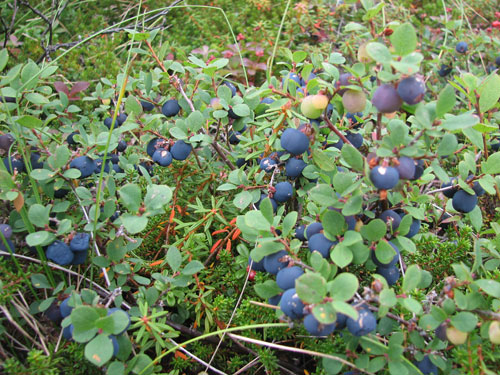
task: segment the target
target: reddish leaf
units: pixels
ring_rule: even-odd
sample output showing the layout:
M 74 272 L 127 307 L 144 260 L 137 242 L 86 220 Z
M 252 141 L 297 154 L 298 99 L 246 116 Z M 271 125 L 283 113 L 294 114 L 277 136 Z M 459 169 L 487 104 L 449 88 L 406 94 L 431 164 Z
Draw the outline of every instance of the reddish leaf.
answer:
M 73 96 L 78 93 L 85 90 L 89 87 L 90 83 L 85 81 L 79 81 L 74 84 L 70 92 L 69 96 Z
M 55 81 L 54 85 L 57 92 L 64 92 L 68 97 L 69 95 L 69 90 L 67 86 L 62 82 L 58 82 L 60 81 L 56 82 Z

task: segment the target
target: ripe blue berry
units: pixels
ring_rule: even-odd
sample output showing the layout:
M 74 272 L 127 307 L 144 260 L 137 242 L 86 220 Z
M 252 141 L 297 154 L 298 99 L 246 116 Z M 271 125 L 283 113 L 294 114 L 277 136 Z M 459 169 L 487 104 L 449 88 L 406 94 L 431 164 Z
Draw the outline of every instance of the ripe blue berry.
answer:
M 292 186 L 289 182 L 285 181 L 284 182 L 280 182 L 274 186 L 276 190 L 273 197 L 277 202 L 282 203 L 287 201 L 292 197 L 293 193 L 293 188 Z
M 265 271 L 264 264 L 264 259 L 261 259 L 259 262 L 253 261 L 251 269 L 255 271 Z M 249 266 L 252 260 L 249 256 L 248 260 L 248 264 Z
M 376 188 L 388 190 L 396 186 L 399 181 L 399 173 L 396 168 L 391 167 L 375 166 L 370 172 L 370 179 Z
M 156 106 L 152 103 L 148 101 L 145 101 L 141 100 L 140 102 L 142 107 L 144 111 L 152 111 L 155 107 Z
M 323 229 L 323 225 L 319 222 L 314 222 L 310 224 L 309 224 L 306 229 L 306 235 L 307 239 L 309 239 L 315 234 L 320 233 Z
M 400 252 L 398 248 L 393 243 L 389 241 L 388 243 L 391 245 L 395 252 L 394 256 L 389 263 L 383 263 L 377 258 L 375 250 L 371 252 L 371 258 L 374 263 L 379 267 L 383 267 L 387 268 L 395 265 L 399 260 Z
M 331 241 L 325 237 L 324 233 L 316 233 L 310 237 L 308 243 L 308 247 L 311 252 L 318 251 L 325 259 L 329 256 L 331 248 L 338 242 Z
M 170 152 L 164 149 L 160 148 L 155 151 L 153 155 L 153 161 L 161 166 L 165 167 L 170 165 L 172 162 L 172 156 Z
M 79 233 L 75 234 L 70 242 L 70 248 L 73 252 L 84 251 L 89 249 L 90 234 L 89 233 L 81 232 L 83 233 Z
M 414 160 L 410 158 L 405 156 L 401 156 L 398 160 L 399 164 L 396 168 L 399 174 L 399 178 L 404 179 L 408 179 L 408 180 L 413 178 L 415 174 L 415 170 L 416 166 Z
M 58 240 L 57 240 L 47 247 L 46 254 L 47 258 L 60 265 L 68 265 L 72 263 L 75 254 L 71 251 L 70 247 L 63 242 Z
M 260 162 L 260 169 L 263 170 L 267 173 L 271 173 L 277 164 L 276 160 L 270 157 L 265 157 L 267 158 L 263 158 Z
M 13 156 L 12 155 L 10 159 L 6 157 L 3 160 L 4 165 L 7 171 L 11 174 L 13 174 L 13 170 L 17 170 L 18 173 L 21 173 L 25 171 L 25 165 L 22 159 L 19 159 Z
M 456 48 L 455 48 L 457 52 L 461 54 L 465 54 L 467 52 L 468 48 L 468 44 L 466 42 L 462 41 L 458 43 L 457 42 Z
M 264 259 L 264 267 L 266 271 L 267 272 L 271 274 L 276 275 L 281 269 L 285 268 L 288 264 L 288 260 L 280 261 L 281 258 L 288 255 L 288 253 L 284 250 L 282 250 L 278 252 L 273 254 L 267 255 Z
M 300 240 L 302 241 L 306 241 L 305 234 L 305 225 L 301 225 L 297 227 L 296 228 L 295 233 L 295 237 Z
M 309 140 L 307 136 L 299 130 L 292 128 L 287 128 L 283 133 L 281 137 L 281 147 L 290 153 L 294 155 L 299 155 L 306 151 L 309 147 Z
M 393 285 L 398 281 L 400 277 L 400 273 L 399 269 L 396 264 L 392 266 L 388 267 L 378 267 L 376 271 L 376 273 L 377 273 L 383 276 L 386 280 L 389 286 Z
M 437 366 L 432 363 L 430 359 L 426 354 L 423 359 L 421 361 L 417 361 L 415 364 L 420 371 L 425 375 L 438 375 L 438 370 Z
M 94 160 L 87 156 L 81 156 L 72 160 L 70 164 L 70 168 L 75 168 L 79 170 L 80 170 L 81 174 L 80 178 L 84 178 L 88 177 L 94 173 L 95 169 L 95 164 Z
M 423 81 L 412 76 L 402 80 L 399 84 L 397 91 L 402 100 L 411 105 L 417 104 L 423 99 L 425 92 L 425 85 Z
M 6 239 L 7 239 L 11 238 L 12 234 L 12 227 L 8 224 L 0 224 L 0 231 Z M 0 242 L 2 242 L 1 239 Z
M 282 289 L 285 290 L 295 287 L 295 280 L 305 272 L 300 267 L 296 266 L 289 267 L 283 268 L 277 273 L 276 280 L 277 285 Z
M 192 146 L 182 140 L 177 140 L 171 148 L 170 151 L 171 154 L 174 159 L 182 161 L 188 158 L 191 152 L 192 148 Z
M 74 307 L 69 306 L 68 303 L 70 299 L 70 297 L 68 297 L 60 303 L 60 312 L 62 317 L 64 318 L 70 315 L 73 308 Z
M 351 318 L 347 318 L 347 327 L 350 333 L 357 337 L 365 335 L 375 330 L 377 323 L 375 316 L 371 312 L 370 310 L 366 309 L 362 309 L 358 312 L 359 314 L 358 320 L 354 320 Z
M 286 162 L 285 167 L 285 172 L 286 176 L 290 178 L 294 178 L 299 177 L 302 173 L 303 169 L 308 165 L 301 159 L 294 158 L 292 157 Z
M 382 212 L 379 218 L 385 222 L 386 224 L 390 224 L 393 232 L 396 231 L 399 226 L 401 222 L 401 217 L 399 214 L 392 210 L 384 210 L 386 211 Z
M 391 113 L 397 111 L 400 107 L 402 103 L 402 100 L 397 91 L 392 85 L 388 84 L 383 84 L 377 88 L 373 95 L 372 103 L 380 113 Z
M 304 305 L 298 296 L 294 287 L 285 291 L 281 298 L 280 304 L 280 308 L 285 315 L 293 319 L 299 319 L 304 315 L 303 311 Z
M 168 100 L 163 104 L 162 109 L 163 116 L 170 117 L 176 116 L 180 112 L 180 107 L 177 100 L 175 99 L 170 99 L 172 100 Z
M 468 213 L 472 211 L 475 207 L 477 205 L 478 199 L 476 194 L 470 194 L 463 190 L 460 190 L 454 194 L 452 200 L 452 205 L 455 210 L 462 213 Z
M 319 323 L 312 313 L 306 316 L 303 321 L 304 327 L 311 335 L 316 336 L 328 336 L 334 331 L 335 327 L 335 323 L 331 324 L 323 324 Z

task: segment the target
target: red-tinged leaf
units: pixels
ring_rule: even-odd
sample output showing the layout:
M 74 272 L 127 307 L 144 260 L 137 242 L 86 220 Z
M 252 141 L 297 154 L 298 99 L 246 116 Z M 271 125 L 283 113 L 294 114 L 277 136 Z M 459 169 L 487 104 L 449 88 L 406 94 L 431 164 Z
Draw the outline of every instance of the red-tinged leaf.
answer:
M 241 234 L 241 230 L 239 229 L 238 229 L 233 233 L 232 240 L 234 240 Z
M 210 253 L 213 253 L 218 247 L 222 241 L 222 239 L 219 239 L 212 247 L 210 250 Z
M 64 92 L 67 96 L 71 96 L 69 94 L 69 90 L 67 86 L 63 82 L 59 82 L 59 81 L 54 83 L 54 86 L 57 92 Z
M 226 246 L 226 251 L 229 253 L 231 250 L 232 244 L 231 240 L 228 240 Z
M 85 81 L 78 81 L 80 82 L 76 82 L 72 87 L 70 92 L 70 96 L 73 96 L 78 93 L 85 90 L 89 87 L 90 83 Z

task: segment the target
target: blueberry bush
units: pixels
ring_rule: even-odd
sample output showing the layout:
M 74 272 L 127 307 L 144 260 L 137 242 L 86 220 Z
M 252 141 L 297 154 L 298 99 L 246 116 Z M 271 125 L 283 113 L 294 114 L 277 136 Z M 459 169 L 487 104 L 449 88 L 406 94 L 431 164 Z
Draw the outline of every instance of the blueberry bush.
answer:
M 178 0 L 167 6 L 154 2 L 103 2 L 103 8 L 88 8 L 106 21 L 93 31 L 69 40 L 63 20 L 78 30 L 83 26 L 70 21 L 78 2 L 8 2 L 0 6 L 4 39 L 0 55 L 0 286 L 1 371 L 8 374 L 104 373 L 109 374 L 497 374 L 500 367 L 500 224 L 499 75 L 500 15 L 484 5 L 489 1 L 443 2 L 441 7 L 408 2 L 352 1 L 267 2 L 219 1 L 185 4 Z M 100 70 L 74 71 L 74 57 L 78 52 L 82 59 L 111 58 Z

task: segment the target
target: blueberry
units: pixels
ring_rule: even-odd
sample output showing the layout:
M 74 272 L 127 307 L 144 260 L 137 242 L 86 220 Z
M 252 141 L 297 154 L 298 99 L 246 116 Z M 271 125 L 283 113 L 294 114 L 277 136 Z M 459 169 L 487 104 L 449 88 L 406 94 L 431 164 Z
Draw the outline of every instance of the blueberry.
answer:
M 235 145 L 239 143 L 240 141 L 239 136 L 242 134 L 238 131 L 230 131 L 228 134 L 229 143 L 233 145 Z
M 86 263 L 88 252 L 87 250 L 85 251 L 78 251 L 73 253 L 74 255 L 73 259 L 71 263 L 73 265 L 81 265 Z
M 271 274 L 276 275 L 279 271 L 287 266 L 289 262 L 287 260 L 285 261 L 280 261 L 281 258 L 288 255 L 288 253 L 284 250 L 279 251 L 279 252 L 265 256 L 264 259 L 264 267 L 266 271 L 267 272 Z
M 452 71 L 452 67 L 448 65 L 444 64 L 442 64 L 440 70 L 439 68 L 438 74 L 442 77 L 444 77 L 448 75 Z
M 67 136 L 66 141 L 69 145 L 77 145 L 77 143 L 74 139 L 74 136 L 80 133 L 76 132 L 73 132 Z
M 348 226 L 347 230 L 355 230 L 357 222 L 356 218 L 353 216 L 345 216 L 344 218 Z
M 420 371 L 425 375 L 436 375 L 438 374 L 438 370 L 437 366 L 432 363 L 430 359 L 426 354 L 421 361 L 417 361 L 415 364 Z
M 311 335 L 316 336 L 328 336 L 334 331 L 335 327 L 335 323 L 331 324 L 320 324 L 317 320 L 312 313 L 306 316 L 303 321 L 304 327 Z
M 500 67 L 500 56 L 498 56 L 497 58 L 496 56 L 495 63 L 498 67 L 499 65 Z
M 95 164 L 94 160 L 87 156 L 81 156 L 72 160 L 70 164 L 70 168 L 75 168 L 79 170 L 80 170 L 81 174 L 80 178 L 85 178 L 93 174 L 95 169 Z
M 119 308 L 115 308 L 117 307 L 113 308 L 109 308 L 107 312 L 107 316 L 109 316 L 118 311 L 121 311 L 126 314 L 126 315 L 128 319 L 128 323 L 125 329 L 119 333 L 117 334 L 121 334 L 125 332 L 130 326 L 131 322 L 129 314 L 125 311 Z
M 375 316 L 371 312 L 370 310 L 366 309 L 362 309 L 358 312 L 359 316 L 357 320 L 353 320 L 352 318 L 348 318 L 346 323 L 348 329 L 350 333 L 357 337 L 365 335 L 375 330 L 377 323 Z
M 233 97 L 236 95 L 237 91 L 236 86 L 232 83 L 228 81 L 224 81 L 223 84 L 227 86 L 231 91 L 232 98 Z
M 39 160 L 41 156 L 38 152 L 32 152 L 30 155 L 30 162 L 32 169 L 42 169 L 43 167 L 43 163 L 39 161 Z
M 282 203 L 287 201 L 292 197 L 293 193 L 293 188 L 291 184 L 289 182 L 285 181 L 286 182 L 280 182 L 274 186 L 276 190 L 273 197 L 277 202 Z
M 436 337 L 442 341 L 446 341 L 448 340 L 446 334 L 447 323 L 442 323 L 435 329 L 435 333 Z
M 384 210 L 379 217 L 382 220 L 387 224 L 390 224 L 393 232 L 397 230 L 401 222 L 401 217 L 399 214 L 392 210 Z
M 58 303 L 54 301 L 49 307 L 47 310 L 45 310 L 43 314 L 50 320 L 54 323 L 58 325 L 60 324 L 63 318 L 60 311 L 60 307 L 56 304 Z
M 276 278 L 276 282 L 279 287 L 284 290 L 290 289 L 295 287 L 295 280 L 305 272 L 300 267 L 296 266 L 289 267 L 283 268 L 277 273 Z
M 298 296 L 294 287 L 290 289 L 286 290 L 283 294 L 281 298 L 280 304 L 280 308 L 285 315 L 293 319 L 299 319 L 304 315 L 303 311 L 304 305 Z
M 287 161 L 285 165 L 285 172 L 286 176 L 290 178 L 294 178 L 299 177 L 302 173 L 303 169 L 308 165 L 301 159 L 293 158 L 293 157 L 288 160 Z
M 477 205 L 478 199 L 476 194 L 470 194 L 463 190 L 459 190 L 459 191 L 455 193 L 452 199 L 452 205 L 455 210 L 462 213 L 468 213 L 472 211 L 475 207 Z
M 70 315 L 72 310 L 74 308 L 68 305 L 70 298 L 71 297 L 67 297 L 66 299 L 62 301 L 59 308 L 60 308 L 60 312 L 62 317 L 64 318 Z
M 410 158 L 405 156 L 401 156 L 398 160 L 399 164 L 396 168 L 399 174 L 399 178 L 404 179 L 410 179 L 414 178 L 416 165 L 414 160 Z
M 6 239 L 10 239 L 12 235 L 12 227 L 8 224 L 0 224 L 0 231 Z M 0 242 L 2 242 L 1 239 Z
M 164 167 L 169 166 L 172 162 L 172 154 L 168 151 L 164 149 L 160 148 L 155 151 L 153 155 L 153 161 L 160 165 Z
M 415 162 L 415 173 L 411 180 L 416 180 L 420 178 L 423 174 L 425 167 L 424 169 L 424 164 L 423 160 L 420 159 Z
M 478 181 L 475 181 L 472 187 L 473 191 L 475 192 L 478 197 L 484 194 L 485 192 L 484 188 L 480 185 Z
M 62 334 L 63 338 L 71 342 L 74 329 L 74 325 L 72 324 L 70 324 L 70 325 L 64 328 Z
M 113 347 L 113 356 L 117 356 L 119 352 L 119 344 L 116 338 L 116 336 L 112 335 L 109 336 L 109 337 L 112 343 Z
M 392 85 L 388 84 L 383 84 L 377 88 L 373 95 L 372 103 L 380 113 L 391 113 L 397 111 L 400 107 L 402 103 L 402 100 L 397 91 Z
M 73 252 L 84 251 L 89 249 L 90 234 L 85 232 L 80 232 L 82 233 L 76 233 L 73 237 L 69 244 L 70 248 Z
M 305 230 L 306 226 L 305 225 L 301 225 L 297 227 L 296 226 L 295 233 L 295 237 L 298 239 L 302 241 L 306 241 L 305 234 Z
M 0 102 L 9 103 L 14 103 L 16 102 L 16 98 L 14 97 L 4 96 L 0 96 Z
M 405 236 L 405 237 L 410 238 L 414 237 L 419 231 L 421 226 L 421 222 L 419 219 L 413 218 L 413 220 L 410 226 L 410 228 L 408 232 Z
M 463 54 L 467 52 L 468 48 L 468 44 L 466 42 L 462 41 L 458 43 L 457 44 L 455 48 L 458 53 Z
M 263 98 L 260 102 L 260 103 L 265 104 L 272 104 L 274 101 L 274 99 L 266 97 L 267 98 Z
M 347 319 L 348 317 L 345 315 L 341 313 L 337 313 L 337 318 L 335 324 L 335 328 L 339 330 L 341 330 L 345 328 L 346 327 Z
M 277 163 L 274 159 L 270 157 L 266 157 L 261 160 L 259 166 L 260 164 L 260 169 L 263 170 L 267 173 L 268 173 L 272 172 L 275 167 L 277 164 Z
M 102 165 L 103 160 L 101 158 L 94 160 L 95 166 L 94 173 L 98 174 L 101 173 Z M 104 168 L 104 172 L 107 173 L 111 172 L 110 171 L 110 165 L 112 164 L 110 160 L 108 159 L 107 158 L 107 162 Z
M 277 306 L 280 304 L 282 294 L 280 294 L 273 296 L 268 299 L 268 303 L 272 305 Z
M 117 151 L 120 152 L 124 152 L 126 150 L 127 146 L 127 142 L 124 140 L 120 140 L 118 143 L 117 147 Z
M 299 155 L 306 151 L 309 147 L 309 140 L 307 136 L 299 130 L 292 128 L 287 128 L 283 133 L 281 137 L 281 147 L 290 153 L 294 155 Z
M 231 107 L 228 111 L 228 117 L 232 119 L 236 119 L 235 120 L 242 118 L 234 112 L 232 108 Z
M 25 171 L 25 167 L 24 163 L 22 159 L 19 159 L 13 156 L 10 157 L 12 158 L 4 158 L 3 161 L 5 167 L 7 171 L 11 174 L 13 174 L 13 170 L 17 170 L 18 173 L 21 173 Z
M 286 78 L 285 76 L 282 80 L 282 87 L 285 87 L 286 80 L 292 81 L 296 83 L 298 85 L 296 86 L 301 86 L 301 79 L 296 73 L 290 72 Z M 293 83 L 288 82 L 288 88 Z
M 374 185 L 378 189 L 383 189 L 387 190 L 392 188 L 396 186 L 399 181 L 399 173 L 396 168 L 391 167 L 375 166 L 370 172 L 370 179 Z
M 251 269 L 255 271 L 265 271 L 264 265 L 264 261 L 262 258 L 260 262 L 253 261 Z M 249 256 L 248 260 L 248 264 L 249 266 L 251 262 L 251 258 Z
M 56 240 L 50 245 L 48 247 L 46 251 L 46 257 L 56 263 L 60 265 L 69 265 L 73 261 L 74 255 L 69 246 L 62 241 Z
M 315 234 L 320 233 L 323 229 L 323 225 L 319 222 L 313 222 L 307 226 L 305 233 L 306 233 L 306 238 L 309 239 Z
M 112 121 L 112 117 L 108 117 L 104 119 L 104 124 L 109 130 L 111 127 Z M 115 121 L 116 122 L 115 124 L 115 128 L 118 125 L 117 121 Z
M 398 248 L 393 243 L 389 241 L 388 243 L 390 244 L 395 251 L 395 253 L 396 253 L 392 259 L 389 263 L 384 263 L 380 262 L 378 258 L 376 256 L 375 251 L 374 249 L 371 253 L 371 258 L 374 263 L 379 267 L 382 267 L 387 268 L 393 266 L 397 264 L 399 260 L 400 252 Z
M 57 198 L 64 198 L 69 192 L 69 190 L 68 189 L 60 188 L 61 189 L 54 190 L 54 197 Z
M 361 134 L 357 133 L 353 133 L 348 131 L 347 133 L 346 131 L 346 136 L 347 140 L 349 140 L 352 145 L 353 146 L 358 149 L 363 145 L 363 137 Z
M 146 150 L 147 154 L 151 157 L 153 157 L 154 152 L 156 151 L 158 147 L 156 146 L 161 146 L 159 145 L 163 144 L 164 140 L 159 138 L 153 138 L 148 142 Z
M 393 285 L 398 281 L 400 277 L 400 273 L 399 269 L 396 264 L 392 266 L 388 267 L 378 267 L 376 271 L 376 273 L 377 273 L 383 276 L 386 280 L 389 286 Z
M 6 239 L 7 245 L 7 247 L 1 238 L 0 240 L 0 251 L 6 252 L 8 253 L 13 252 L 11 253 L 16 253 L 16 249 L 14 244 L 13 243 L 10 239 Z
M 362 112 L 352 113 L 348 112 L 345 117 L 349 120 L 350 124 L 354 126 L 354 125 L 359 124 L 359 122 L 358 118 L 360 118 L 363 116 Z
M 422 100 L 425 93 L 425 85 L 423 81 L 413 76 L 400 80 L 397 91 L 402 100 L 411 105 L 415 105 Z
M 347 88 L 341 89 L 339 88 L 342 86 L 346 86 L 350 85 L 349 79 L 353 77 L 351 73 L 342 73 L 341 75 L 340 73 L 339 79 L 335 84 L 337 89 L 340 89 L 338 92 L 338 93 L 341 97 L 347 90 Z
M 236 164 L 238 168 L 240 168 L 245 165 L 248 164 L 249 161 L 248 161 L 243 158 L 239 158 L 236 160 Z
M 308 236 L 309 240 L 308 243 L 308 247 L 311 252 L 318 251 L 325 259 L 329 256 L 331 248 L 338 242 L 334 241 L 331 241 L 325 237 L 324 233 L 316 233 L 310 237 Z
M 172 117 L 177 115 L 180 111 L 180 107 L 177 100 L 175 99 L 170 99 L 172 100 L 167 100 L 163 105 L 161 110 L 164 116 L 168 117 Z
M 170 152 L 172 155 L 173 159 L 182 161 L 188 158 L 191 152 L 192 148 L 191 144 L 186 143 L 182 140 L 179 140 L 174 143 L 175 144 L 171 147 Z
M 256 203 L 256 207 L 258 208 L 260 207 L 260 203 L 266 198 L 269 198 L 274 212 L 276 212 L 278 206 L 277 203 L 274 198 L 270 198 L 265 194 L 261 194 L 261 196 L 260 201 Z
M 147 112 L 154 110 L 155 106 L 154 104 L 148 101 L 141 100 L 140 102 L 142 107 L 144 111 L 149 111 Z
M 0 136 L 0 149 L 2 149 L 7 152 L 10 148 L 14 141 L 14 137 L 10 134 L 8 133 Z
M 118 115 L 116 119 L 117 125 L 120 126 L 126 121 L 127 117 L 128 116 L 124 113 L 122 113 Z

